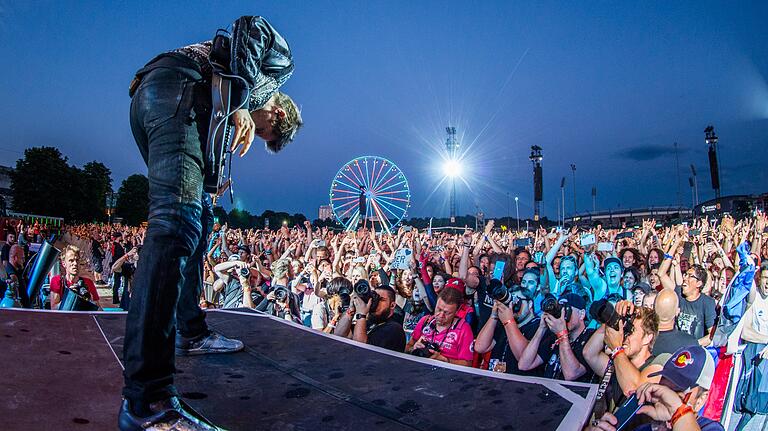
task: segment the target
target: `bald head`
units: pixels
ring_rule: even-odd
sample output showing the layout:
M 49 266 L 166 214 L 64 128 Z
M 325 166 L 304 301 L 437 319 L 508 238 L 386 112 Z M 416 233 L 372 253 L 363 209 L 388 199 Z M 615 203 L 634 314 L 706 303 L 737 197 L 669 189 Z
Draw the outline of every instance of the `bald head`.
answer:
M 659 317 L 660 328 L 661 326 L 668 327 L 670 324 L 673 325 L 676 317 L 679 312 L 679 305 L 677 293 L 671 289 L 663 289 L 656 297 L 654 305 L 654 309 Z

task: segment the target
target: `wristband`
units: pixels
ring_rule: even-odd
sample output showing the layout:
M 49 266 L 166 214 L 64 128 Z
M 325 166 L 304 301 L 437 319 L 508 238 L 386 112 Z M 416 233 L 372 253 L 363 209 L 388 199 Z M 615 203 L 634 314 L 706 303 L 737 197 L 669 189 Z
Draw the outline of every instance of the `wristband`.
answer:
M 355 319 L 356 320 L 365 319 L 368 317 L 364 314 L 358 313 L 354 315 Z
M 673 259 L 675 258 L 671 255 L 665 253 L 664 256 L 665 258 L 669 259 Z
M 692 407 L 691 406 L 687 404 L 683 404 L 677 409 L 670 420 L 670 425 L 673 427 L 678 420 L 687 414 L 692 413 L 694 412 Z
M 619 354 L 624 353 L 625 353 L 625 350 L 623 346 L 620 346 L 613 350 L 613 351 L 611 354 L 611 359 L 614 360 Z
M 509 319 L 503 322 L 502 323 L 503 326 L 507 326 L 507 324 L 511 323 L 511 321 L 513 320 Z

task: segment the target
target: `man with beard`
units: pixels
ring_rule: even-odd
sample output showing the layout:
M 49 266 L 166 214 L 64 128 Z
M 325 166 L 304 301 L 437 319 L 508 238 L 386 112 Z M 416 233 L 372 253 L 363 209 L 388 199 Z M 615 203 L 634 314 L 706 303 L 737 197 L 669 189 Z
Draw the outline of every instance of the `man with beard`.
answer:
M 474 351 L 480 355 L 491 351 L 491 358 L 489 362 L 489 370 L 508 373 L 540 376 L 543 370 L 543 365 L 528 371 L 521 371 L 518 367 L 518 360 L 527 346 L 529 341 L 534 335 L 539 326 L 540 322 L 533 312 L 533 296 L 531 291 L 515 285 L 509 293 L 512 297 L 509 306 L 496 300 L 491 316 L 480 331 L 474 343 Z M 523 278 L 529 275 L 529 271 L 525 271 Z
M 401 324 L 397 323 L 393 317 L 396 304 L 396 291 L 388 285 L 381 285 L 374 290 L 380 296 L 374 309 L 372 306 L 375 300 L 370 299 L 366 302 L 355 293 L 352 294 L 356 320 L 353 332 L 353 340 L 373 345 L 398 352 L 404 352 L 406 343 L 405 333 Z M 356 284 L 354 291 L 359 290 L 359 285 L 369 283 L 365 280 L 359 280 Z

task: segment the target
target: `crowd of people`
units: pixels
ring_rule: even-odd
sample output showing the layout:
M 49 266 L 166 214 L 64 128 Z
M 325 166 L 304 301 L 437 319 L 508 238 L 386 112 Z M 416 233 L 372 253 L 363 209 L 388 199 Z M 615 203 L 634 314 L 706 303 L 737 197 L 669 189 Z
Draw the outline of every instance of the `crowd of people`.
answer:
M 726 377 L 715 377 L 715 359 L 735 352 L 742 343 L 743 365 L 734 408 L 742 414 L 737 430 L 758 426 L 768 412 L 768 391 L 763 382 L 768 356 L 768 245 L 764 239 L 768 218 L 759 212 L 752 218 L 737 221 L 730 217 L 664 226 L 648 219 L 641 226 L 616 229 L 589 227 L 516 232 L 497 228 L 490 220 L 481 232 L 420 230 L 405 226 L 392 233 L 376 233 L 365 228 L 341 232 L 310 225 L 269 229 L 234 229 L 215 224 L 205 258 L 201 308 L 252 308 L 330 334 L 432 360 L 501 372 L 600 384 L 593 417 L 585 430 L 615 430 L 623 405 L 634 397 L 645 403 L 629 429 L 650 429 L 650 422 L 666 423 L 672 429 L 723 429 L 718 420 L 722 411 Z M 80 225 L 67 228 L 70 242 L 78 242 L 97 282 L 112 280 L 114 302 L 126 307 L 145 229 L 111 225 Z

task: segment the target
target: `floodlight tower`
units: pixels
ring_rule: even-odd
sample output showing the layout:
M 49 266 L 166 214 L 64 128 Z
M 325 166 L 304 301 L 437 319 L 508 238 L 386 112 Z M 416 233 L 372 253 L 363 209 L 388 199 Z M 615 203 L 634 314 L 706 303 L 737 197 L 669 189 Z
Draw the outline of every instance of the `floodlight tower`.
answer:
M 716 199 L 720 199 L 720 177 L 719 166 L 717 156 L 717 148 L 718 138 L 714 131 L 713 125 L 710 125 L 705 128 L 705 142 L 709 147 L 708 152 L 712 187 L 714 190 Z
M 449 126 L 445 128 L 448 135 L 445 143 L 450 165 L 456 167 L 459 157 L 459 150 L 460 144 L 456 137 L 456 128 Z M 456 181 L 456 175 L 449 175 L 451 191 L 450 198 L 450 213 L 451 223 L 455 223 L 455 219 L 457 214 Z
M 540 215 L 540 205 L 543 199 L 543 182 L 542 163 L 543 157 L 542 152 L 542 148 L 536 145 L 531 147 L 531 152 L 529 159 L 533 165 L 533 172 L 534 176 L 533 180 L 534 184 L 534 221 L 539 221 Z

